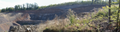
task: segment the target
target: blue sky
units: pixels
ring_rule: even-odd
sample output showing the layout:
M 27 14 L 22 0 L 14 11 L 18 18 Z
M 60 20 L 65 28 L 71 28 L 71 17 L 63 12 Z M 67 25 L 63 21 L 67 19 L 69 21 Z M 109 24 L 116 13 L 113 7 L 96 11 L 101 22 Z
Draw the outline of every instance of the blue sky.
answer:
M 48 5 L 53 4 L 55 4 L 67 2 L 78 1 L 76 0 L 0 0 L 0 9 L 8 7 L 14 7 L 16 5 L 21 5 L 27 3 L 36 3 L 40 6 Z

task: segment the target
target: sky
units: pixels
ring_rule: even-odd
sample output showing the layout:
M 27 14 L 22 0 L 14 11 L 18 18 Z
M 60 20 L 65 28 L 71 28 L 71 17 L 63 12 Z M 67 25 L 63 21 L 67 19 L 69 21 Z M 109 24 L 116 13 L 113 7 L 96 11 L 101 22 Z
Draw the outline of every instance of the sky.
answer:
M 39 7 L 40 6 L 46 6 L 51 4 L 55 4 L 67 2 L 78 1 L 76 0 L 0 0 L 0 9 L 8 7 L 14 7 L 16 5 L 20 5 L 28 3 L 37 3 Z

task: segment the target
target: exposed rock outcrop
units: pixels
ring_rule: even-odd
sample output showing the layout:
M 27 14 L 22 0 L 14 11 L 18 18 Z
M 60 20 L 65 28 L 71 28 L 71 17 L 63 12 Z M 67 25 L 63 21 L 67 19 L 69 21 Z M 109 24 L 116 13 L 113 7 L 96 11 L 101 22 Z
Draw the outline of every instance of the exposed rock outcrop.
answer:
M 36 31 L 37 27 L 38 26 L 32 25 L 24 25 L 22 26 L 11 26 L 11 28 L 9 32 L 38 32 Z

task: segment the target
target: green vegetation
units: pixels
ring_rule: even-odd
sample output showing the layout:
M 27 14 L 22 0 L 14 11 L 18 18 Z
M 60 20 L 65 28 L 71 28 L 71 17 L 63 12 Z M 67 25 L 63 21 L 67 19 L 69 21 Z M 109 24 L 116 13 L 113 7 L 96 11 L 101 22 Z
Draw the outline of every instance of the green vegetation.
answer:
M 80 17 L 76 15 L 75 12 L 70 9 L 69 9 L 67 17 L 70 21 L 71 22 L 70 25 L 64 25 L 66 26 L 62 28 L 64 29 L 58 29 L 62 27 L 53 28 L 55 29 L 48 28 L 48 29 L 57 31 L 56 30 L 57 28 L 58 31 L 67 32 L 74 32 L 72 31 L 76 32 L 80 31 L 85 32 L 91 32 L 89 31 L 94 32 L 103 32 L 103 30 L 101 30 L 101 28 L 104 29 L 106 28 L 101 27 L 100 24 L 105 23 L 109 22 L 108 21 L 108 9 L 111 9 L 111 16 L 110 16 L 112 21 L 113 22 L 111 22 L 113 27 L 106 27 L 114 30 L 116 29 L 116 25 L 117 21 L 116 23 L 118 9 L 118 5 L 111 5 L 113 6 L 111 7 L 107 7 L 109 6 L 102 7 L 102 10 L 100 7 L 99 11 L 91 13 L 92 14 L 84 15 L 85 18 L 79 19 L 81 18 L 77 19 L 75 18 Z M 91 3 L 94 4 L 96 3 Z M 115 4 L 115 2 L 112 3 L 114 3 Z M 82 1 L 82 3 L 83 3 L 83 2 Z M 90 3 L 89 2 L 89 4 L 90 4 Z M 116 4 L 117 2 L 118 3 L 117 1 Z
M 93 32 L 101 32 L 100 28 L 101 30 L 101 28 L 100 24 L 105 23 L 109 22 L 108 21 L 107 18 L 108 20 L 108 9 L 112 9 L 111 12 L 112 16 L 111 14 L 111 18 L 112 22 L 111 22 L 113 27 L 111 27 L 113 30 L 117 28 L 115 27 L 117 22 L 116 23 L 118 9 L 115 9 L 119 6 L 117 5 L 112 5 L 112 7 L 110 8 L 107 6 L 100 8 L 99 11 L 91 13 L 92 14 L 84 15 L 85 18 L 79 19 L 81 18 L 77 19 L 75 18 L 80 17 L 76 15 L 75 12 L 70 9 L 69 9 L 67 17 L 70 21 L 71 22 L 70 25 L 65 25 L 65 27 L 62 27 L 65 29 L 60 28 L 62 29 L 58 29 L 62 26 L 59 27 L 58 25 L 57 28 L 53 28 L 55 29 L 47 28 L 48 29 L 55 30 L 56 32 L 56 29 L 59 31 L 63 31 L 67 32 L 65 31 L 72 32 L 73 31 L 78 32 L 79 31 L 88 32 L 92 31 Z M 103 29 L 105 29 L 104 27 Z M 91 17 L 91 15 L 92 15 L 92 16 Z M 103 31 L 103 30 L 102 29 L 102 31 Z
M 94 17 L 97 17 L 95 18 L 100 17 L 106 17 L 107 19 L 108 15 L 108 9 L 111 9 L 111 20 L 116 19 L 117 15 L 118 9 L 115 8 L 119 6 L 117 5 L 112 5 L 112 7 L 110 8 L 107 6 L 102 8 L 104 9 L 99 11 L 98 12 Z
M 74 23 L 77 21 L 76 18 L 78 16 L 75 16 L 73 11 L 70 9 L 69 9 L 67 17 L 70 21 L 72 25 Z

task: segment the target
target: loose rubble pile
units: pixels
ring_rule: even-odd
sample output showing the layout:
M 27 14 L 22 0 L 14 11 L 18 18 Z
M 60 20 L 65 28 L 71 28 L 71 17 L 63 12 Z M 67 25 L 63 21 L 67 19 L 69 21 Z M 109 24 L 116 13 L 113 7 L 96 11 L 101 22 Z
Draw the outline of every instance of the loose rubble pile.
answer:
M 9 32 L 38 32 L 36 30 L 37 26 L 33 25 L 24 25 L 22 26 L 13 26 L 9 27 L 11 28 Z

